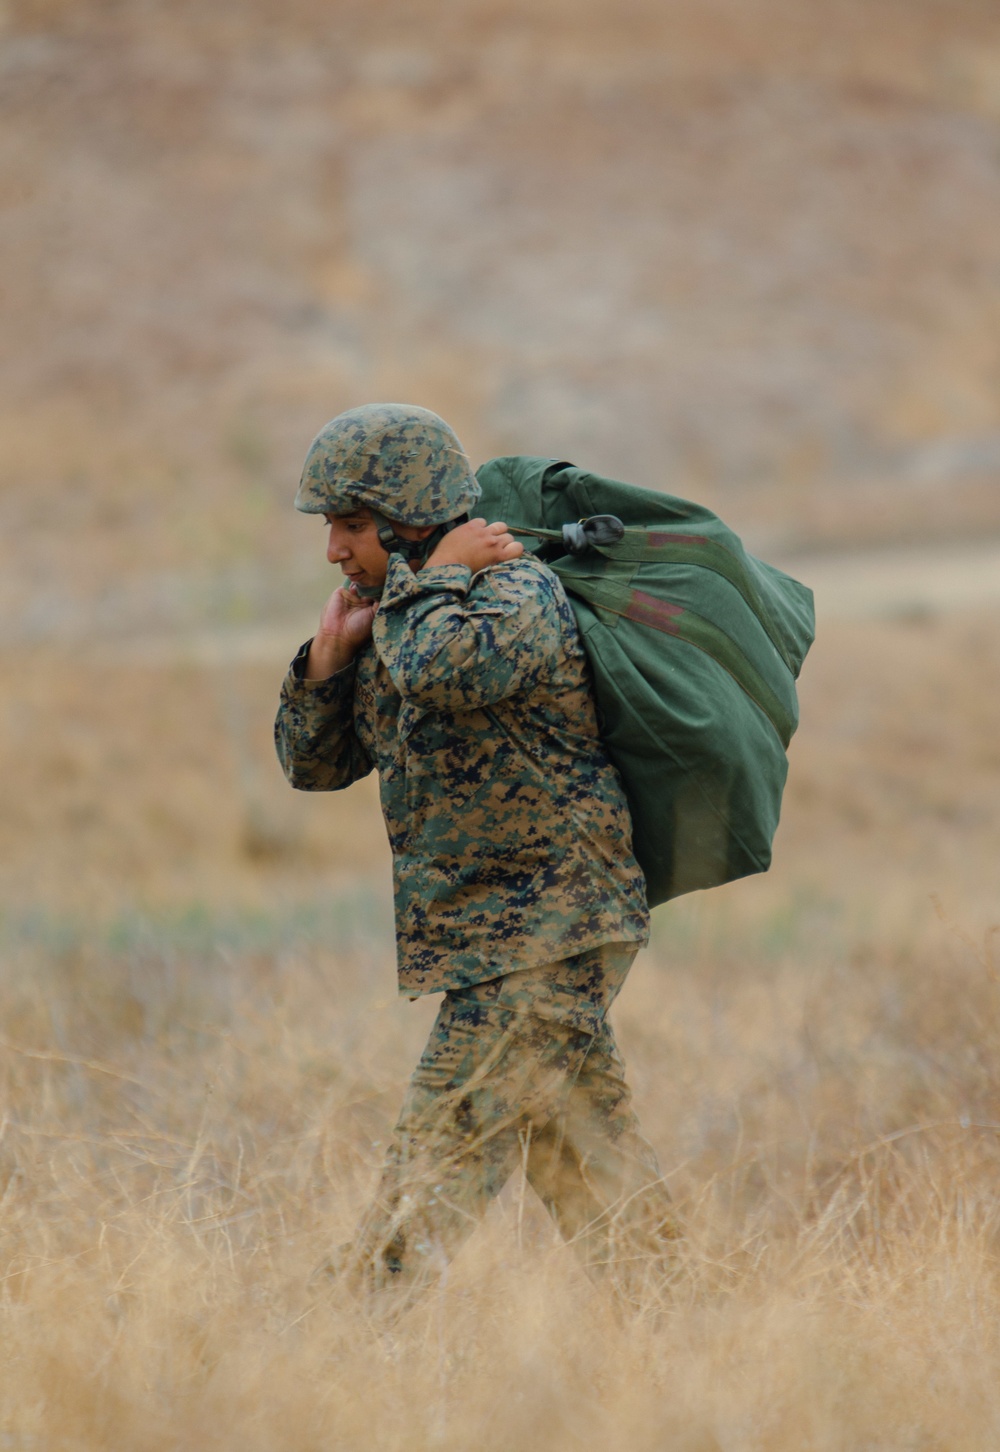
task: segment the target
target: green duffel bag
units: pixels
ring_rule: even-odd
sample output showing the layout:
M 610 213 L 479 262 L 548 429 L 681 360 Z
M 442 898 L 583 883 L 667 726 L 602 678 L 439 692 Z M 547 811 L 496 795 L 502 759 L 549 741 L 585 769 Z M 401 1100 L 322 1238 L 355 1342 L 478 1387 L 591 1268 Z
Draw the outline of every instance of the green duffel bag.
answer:
M 738 537 L 713 513 L 697 504 L 588 473 L 568 463 L 529 457 L 492 459 L 477 472 L 484 496 L 478 508 L 487 518 L 502 520 L 560 576 L 572 603 L 592 670 L 602 734 L 624 783 L 633 821 L 634 851 L 646 877 L 650 905 L 768 869 L 787 770 L 786 748 L 799 720 L 794 682 L 815 633 L 811 590 L 747 553 Z

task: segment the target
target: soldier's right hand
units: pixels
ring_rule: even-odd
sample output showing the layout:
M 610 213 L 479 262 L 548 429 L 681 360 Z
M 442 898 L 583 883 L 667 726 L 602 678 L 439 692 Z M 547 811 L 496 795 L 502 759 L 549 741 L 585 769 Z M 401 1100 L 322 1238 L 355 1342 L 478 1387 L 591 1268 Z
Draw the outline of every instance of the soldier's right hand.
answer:
M 304 674 L 307 679 L 325 679 L 350 663 L 356 653 L 370 639 L 377 601 L 360 598 L 353 586 L 343 586 L 334 591 L 321 611 L 319 630 L 311 643 Z

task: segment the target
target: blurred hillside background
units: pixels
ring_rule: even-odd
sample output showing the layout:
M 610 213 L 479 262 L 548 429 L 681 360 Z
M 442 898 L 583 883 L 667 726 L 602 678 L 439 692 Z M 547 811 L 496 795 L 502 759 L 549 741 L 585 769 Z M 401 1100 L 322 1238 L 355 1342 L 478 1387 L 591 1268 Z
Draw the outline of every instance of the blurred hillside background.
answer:
M 792 777 L 786 862 L 829 879 L 829 855 L 843 865 L 924 851 L 959 875 L 997 838 L 996 619 L 941 614 L 922 586 L 947 562 L 959 601 L 996 590 L 1000 517 L 1000 14 L 988 0 L 410 0 L 214 0 L 15 0 L 0 11 L 0 393 L 0 648 L 4 682 L 0 888 L 9 906 L 113 911 L 128 903 L 312 893 L 338 873 L 386 867 L 369 788 L 333 804 L 296 801 L 277 778 L 266 737 L 278 678 L 330 585 L 319 526 L 290 509 L 303 450 L 326 417 L 361 401 L 387 397 L 429 405 L 454 422 L 475 461 L 511 450 L 558 456 L 643 484 L 705 499 L 771 558 L 817 572 L 835 605 L 805 679 L 805 724 Z M 868 597 L 847 551 L 911 546 L 909 585 Z
M 994 1452 L 999 1432 L 1000 967 L 991 930 L 1000 909 L 1000 7 L 985 0 L 0 0 L 0 1444 L 11 1447 L 316 1449 L 623 1448 L 628 1452 L 801 1452 L 802 1448 Z M 614 1015 L 642 1115 L 685 1219 L 684 1271 L 664 1317 L 615 1322 L 515 1184 L 423 1320 L 385 1341 L 366 1318 L 304 1304 L 307 1273 L 352 1228 L 435 1005 L 395 1002 L 388 864 L 374 781 L 316 800 L 288 790 L 274 760 L 270 729 L 282 674 L 333 584 L 320 523 L 291 509 L 308 441 L 333 413 L 374 398 L 418 402 L 452 420 L 476 463 L 500 452 L 541 453 L 703 501 L 818 591 L 819 637 L 802 676 L 802 714 L 771 874 L 664 907 Z

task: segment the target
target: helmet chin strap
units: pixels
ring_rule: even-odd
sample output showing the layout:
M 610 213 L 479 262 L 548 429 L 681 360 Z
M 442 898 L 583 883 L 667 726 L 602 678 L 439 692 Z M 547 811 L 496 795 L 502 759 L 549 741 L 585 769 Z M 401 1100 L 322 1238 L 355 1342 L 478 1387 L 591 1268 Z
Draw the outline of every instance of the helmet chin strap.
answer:
M 388 554 L 400 554 L 409 564 L 416 564 L 418 568 L 425 563 L 442 538 L 457 526 L 467 521 L 469 515 L 463 514 L 455 519 L 439 525 L 425 538 L 416 540 L 407 539 L 397 533 L 395 527 L 395 522 L 372 508 L 371 513 L 377 527 L 379 541 Z
M 364 586 L 354 583 L 351 588 L 358 598 L 365 600 L 375 600 L 380 598 L 383 592 L 383 586 L 380 585 L 372 587 Z
M 377 526 L 379 541 L 388 554 L 400 554 L 410 564 L 416 564 L 418 569 L 424 564 L 443 537 L 453 529 L 469 519 L 467 513 L 436 527 L 425 539 L 409 540 L 396 533 L 394 522 L 384 515 L 372 508 L 371 515 Z M 355 584 L 352 588 L 358 597 L 367 600 L 379 599 L 383 591 L 383 586 L 368 587 Z

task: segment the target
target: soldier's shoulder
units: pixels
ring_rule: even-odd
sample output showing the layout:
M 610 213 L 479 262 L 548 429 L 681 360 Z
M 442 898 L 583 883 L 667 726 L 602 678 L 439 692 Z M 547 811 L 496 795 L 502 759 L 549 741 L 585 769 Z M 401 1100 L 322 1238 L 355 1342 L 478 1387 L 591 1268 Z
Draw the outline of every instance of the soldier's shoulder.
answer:
M 499 593 L 512 597 L 530 595 L 542 599 L 554 595 L 561 599 L 565 593 L 557 575 L 537 557 L 527 551 L 519 558 L 489 567 L 474 578 L 478 581 L 483 580 Z
M 523 556 L 490 568 L 475 579 L 480 588 L 477 601 L 486 607 L 491 603 L 505 613 L 515 614 L 520 618 L 533 620 L 546 639 L 558 636 L 567 650 L 574 654 L 579 644 L 578 628 L 572 607 L 559 576 L 535 556 L 527 552 Z

